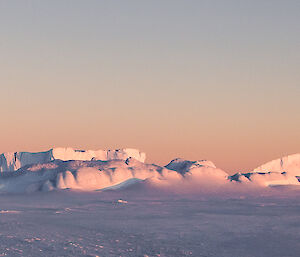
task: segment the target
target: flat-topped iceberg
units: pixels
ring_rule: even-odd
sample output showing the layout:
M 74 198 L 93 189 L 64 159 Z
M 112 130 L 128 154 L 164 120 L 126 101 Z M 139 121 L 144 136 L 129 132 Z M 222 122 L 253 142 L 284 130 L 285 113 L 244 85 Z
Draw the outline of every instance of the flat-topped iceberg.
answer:
M 85 160 L 87 161 L 92 159 L 97 160 L 111 160 L 118 159 L 125 160 L 130 157 L 131 157 L 141 162 L 144 162 L 146 157 L 145 153 L 138 151 L 140 150 L 128 148 L 124 149 L 108 150 L 78 150 L 71 148 L 54 148 L 44 152 L 10 152 L 4 153 L 0 155 L 0 172 L 9 171 L 15 171 L 19 169 L 24 166 L 32 164 L 44 163 L 55 160 Z

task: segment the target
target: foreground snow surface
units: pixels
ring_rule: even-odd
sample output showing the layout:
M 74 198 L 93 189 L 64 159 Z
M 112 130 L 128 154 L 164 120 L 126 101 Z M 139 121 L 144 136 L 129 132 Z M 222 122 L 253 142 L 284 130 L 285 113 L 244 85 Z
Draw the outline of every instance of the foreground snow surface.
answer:
M 96 192 L 82 192 L 67 190 L 26 194 L 0 194 L 0 221 L 1 225 L 0 238 L 0 256 L 134 256 L 167 256 L 174 257 L 179 256 L 254 257 L 298 257 L 300 250 L 300 200 L 297 196 L 296 191 L 282 188 L 272 188 L 273 192 L 266 191 L 256 192 L 251 195 L 241 193 L 237 195 L 195 195 L 191 196 L 169 195 L 158 193 L 140 192 L 135 190 Z

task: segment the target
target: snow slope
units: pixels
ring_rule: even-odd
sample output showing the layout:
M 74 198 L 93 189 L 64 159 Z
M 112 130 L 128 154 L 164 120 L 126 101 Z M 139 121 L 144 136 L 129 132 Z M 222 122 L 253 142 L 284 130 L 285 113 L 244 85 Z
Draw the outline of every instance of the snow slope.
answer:
M 140 152 L 139 150 L 127 148 L 128 149 L 106 150 L 76 150 L 72 148 L 53 148 L 48 151 L 42 152 L 33 153 L 27 152 L 13 152 L 4 153 L 0 155 L 0 172 L 7 171 L 14 171 L 26 165 L 33 164 L 41 163 L 45 163 L 54 160 L 89 160 L 93 159 L 98 160 L 107 160 L 120 159 L 125 160 L 129 157 L 132 157 L 144 163 L 146 157 L 145 153 Z

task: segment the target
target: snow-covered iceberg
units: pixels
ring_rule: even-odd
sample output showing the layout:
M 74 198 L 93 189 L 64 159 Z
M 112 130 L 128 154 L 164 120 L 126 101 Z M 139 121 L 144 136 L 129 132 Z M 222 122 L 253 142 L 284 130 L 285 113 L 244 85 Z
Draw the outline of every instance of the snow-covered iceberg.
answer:
M 255 171 L 253 172 L 286 172 L 292 175 L 296 176 L 300 176 L 300 154 L 292 154 L 294 155 L 290 155 L 277 159 L 273 160 L 262 165 L 253 170 Z
M 270 161 L 254 169 L 253 171 L 245 173 L 237 173 L 228 177 L 232 181 L 236 181 L 244 183 L 250 183 L 262 186 L 267 186 L 290 185 L 299 185 L 300 175 L 300 154 L 294 154 Z

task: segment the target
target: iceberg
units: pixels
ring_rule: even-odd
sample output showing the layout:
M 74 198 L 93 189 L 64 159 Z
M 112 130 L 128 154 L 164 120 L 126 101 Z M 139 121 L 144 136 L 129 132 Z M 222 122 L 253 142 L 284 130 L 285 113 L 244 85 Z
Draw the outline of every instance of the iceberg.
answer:
M 253 170 L 255 171 L 253 172 L 279 172 L 279 173 L 283 172 L 287 172 L 295 176 L 300 176 L 300 154 L 292 154 L 294 155 L 289 155 L 284 157 L 273 160 L 262 165 Z
M 27 165 L 42 163 L 46 163 L 50 161 L 57 160 L 61 160 L 65 161 L 70 160 L 77 160 L 88 161 L 92 159 L 95 160 L 111 160 L 118 159 L 125 160 L 130 157 L 131 157 L 141 162 L 144 162 L 146 157 L 145 153 L 138 151 L 140 150 L 128 148 L 124 149 L 108 150 L 79 150 L 71 148 L 54 148 L 44 152 L 38 152 L 34 153 L 30 152 L 14 152 L 2 153 L 0 156 L 0 172 L 9 171 L 15 171 Z

